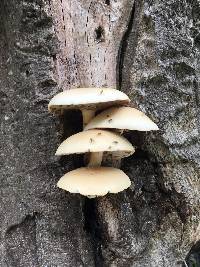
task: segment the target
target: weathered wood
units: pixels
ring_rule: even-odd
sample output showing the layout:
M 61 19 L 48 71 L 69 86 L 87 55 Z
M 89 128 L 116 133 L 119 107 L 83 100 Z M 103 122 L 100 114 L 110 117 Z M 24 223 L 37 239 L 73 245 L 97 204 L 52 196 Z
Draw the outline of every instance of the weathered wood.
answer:
M 105 86 L 116 87 L 116 73 L 118 53 L 121 41 L 128 23 L 134 0 L 130 1 L 126 0 L 122 1 L 89 1 L 91 0 L 67 1 L 62 0 L 60 1 L 53 0 L 50 4 L 50 10 L 54 23 L 54 31 L 58 38 L 60 46 L 60 50 L 56 57 L 56 64 L 58 83 L 64 90 L 66 89 L 76 87 L 90 87 L 92 86 L 101 87 Z

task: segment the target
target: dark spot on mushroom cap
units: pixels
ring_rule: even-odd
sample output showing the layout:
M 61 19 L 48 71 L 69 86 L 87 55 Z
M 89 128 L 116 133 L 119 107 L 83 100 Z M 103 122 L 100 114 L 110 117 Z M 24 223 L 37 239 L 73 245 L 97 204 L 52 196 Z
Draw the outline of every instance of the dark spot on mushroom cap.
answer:
M 112 121 L 112 119 L 109 119 L 108 122 L 111 123 Z
M 103 133 L 100 132 L 96 135 L 101 135 Z
M 112 147 L 113 146 L 109 146 L 108 149 L 111 149 Z
M 118 141 L 113 141 L 114 144 L 118 144 Z

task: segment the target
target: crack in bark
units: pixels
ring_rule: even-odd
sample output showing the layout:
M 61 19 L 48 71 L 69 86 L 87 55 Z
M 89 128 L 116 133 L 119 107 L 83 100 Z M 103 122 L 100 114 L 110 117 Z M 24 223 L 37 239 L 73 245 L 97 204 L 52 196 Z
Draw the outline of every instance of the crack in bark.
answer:
M 127 27 L 127 29 L 122 38 L 119 49 L 118 53 L 117 68 L 116 73 L 117 71 L 116 79 L 117 77 L 117 87 L 120 88 L 121 88 L 122 82 L 122 77 L 123 67 L 124 59 L 128 43 L 127 42 L 133 27 L 134 23 L 135 16 L 136 12 L 136 1 L 138 0 L 135 0 L 133 4 L 132 9 L 130 15 L 129 21 Z
M 101 228 L 102 228 L 99 222 L 98 217 L 96 205 L 96 200 L 88 199 L 86 197 L 83 209 L 83 212 L 85 220 L 85 230 L 86 232 L 89 236 L 91 240 L 93 249 L 95 265 L 96 266 L 98 267 L 103 266 L 103 258 L 101 250 L 101 246 L 103 238 L 102 237 L 102 232 Z

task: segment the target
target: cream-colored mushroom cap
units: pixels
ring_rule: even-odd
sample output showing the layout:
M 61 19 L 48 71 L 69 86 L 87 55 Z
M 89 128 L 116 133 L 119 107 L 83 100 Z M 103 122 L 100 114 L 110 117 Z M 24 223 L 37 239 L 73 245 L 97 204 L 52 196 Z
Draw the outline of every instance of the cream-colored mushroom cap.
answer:
M 79 193 L 86 196 L 102 196 L 108 193 L 117 193 L 126 189 L 132 184 L 128 176 L 124 172 L 119 169 L 114 168 L 110 167 L 106 167 L 90 168 L 84 167 L 69 172 L 66 174 L 58 181 L 57 186 L 62 189 L 63 189 L 72 193 Z
M 128 107 L 114 107 L 106 110 L 102 112 L 91 120 L 87 125 L 86 124 L 85 130 L 97 128 L 103 128 L 122 129 L 133 130 L 144 131 L 159 130 L 158 126 L 148 117 L 142 112 L 134 108 Z
M 80 154 L 82 153 L 91 152 L 96 152 L 111 151 L 115 152 L 121 156 L 119 157 L 126 157 L 134 153 L 135 150 L 131 143 L 125 138 L 116 133 L 107 130 L 103 130 L 93 129 L 95 130 L 91 130 L 80 132 L 71 136 L 61 143 L 56 152 L 56 155 Z
M 130 100 L 126 94 L 118 90 L 110 88 L 80 88 L 76 89 L 73 89 L 64 91 L 55 95 L 49 103 L 48 107 L 48 111 L 58 113 L 64 109 L 90 109 L 88 110 L 95 109 L 102 109 L 106 107 L 109 107 L 115 104 L 126 104 L 130 102 Z

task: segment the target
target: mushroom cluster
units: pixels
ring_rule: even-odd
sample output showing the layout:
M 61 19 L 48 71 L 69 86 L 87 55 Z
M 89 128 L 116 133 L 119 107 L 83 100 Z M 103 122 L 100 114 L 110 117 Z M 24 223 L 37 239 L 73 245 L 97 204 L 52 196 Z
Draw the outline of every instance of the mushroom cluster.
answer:
M 58 182 L 57 186 L 72 193 L 78 193 L 88 197 L 104 196 L 108 193 L 117 193 L 126 189 L 131 185 L 130 179 L 124 172 L 117 168 L 101 166 L 103 154 L 108 153 L 111 157 L 114 166 L 118 165 L 122 158 L 132 155 L 135 151 L 134 147 L 127 139 L 122 136 L 124 130 L 132 130 L 145 131 L 158 130 L 157 125 L 152 121 L 142 112 L 134 108 L 128 106 L 130 100 L 127 95 L 120 91 L 110 88 L 79 88 L 65 91 L 60 93 L 53 97 L 48 106 L 49 111 L 56 114 L 63 114 L 64 110 L 73 109 L 77 109 L 81 110 L 83 118 L 83 131 L 71 136 L 61 143 L 56 152 L 56 155 L 80 154 L 85 153 L 88 155 L 88 160 L 87 167 L 83 167 L 69 172 L 62 177 Z M 100 112 L 96 117 L 95 114 L 98 110 Z

